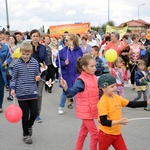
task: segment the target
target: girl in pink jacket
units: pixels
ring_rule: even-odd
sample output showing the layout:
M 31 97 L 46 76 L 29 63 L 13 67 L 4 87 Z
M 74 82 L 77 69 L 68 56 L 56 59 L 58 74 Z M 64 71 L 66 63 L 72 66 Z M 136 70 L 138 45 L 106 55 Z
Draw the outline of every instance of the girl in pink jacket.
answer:
M 82 122 L 78 138 L 76 144 L 76 150 L 82 150 L 85 139 L 89 131 L 90 135 L 90 150 L 97 150 L 98 134 L 98 130 L 94 121 L 94 119 L 97 119 L 98 112 L 97 111 L 97 105 L 99 98 L 99 93 L 97 77 L 94 74 L 96 70 L 96 63 L 94 58 L 90 55 L 84 55 L 83 57 L 78 59 L 77 64 L 77 71 L 80 75 L 76 81 L 75 82 L 72 88 L 68 88 L 66 81 L 63 79 L 60 80 L 60 84 L 63 88 L 67 97 L 74 97 L 72 96 L 76 95 L 76 116 L 81 119 L 82 119 Z

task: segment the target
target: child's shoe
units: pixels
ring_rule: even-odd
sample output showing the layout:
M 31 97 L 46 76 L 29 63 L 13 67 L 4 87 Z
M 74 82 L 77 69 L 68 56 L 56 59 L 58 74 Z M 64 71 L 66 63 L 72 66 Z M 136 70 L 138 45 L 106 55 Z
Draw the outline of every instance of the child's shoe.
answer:
M 150 108 L 149 107 L 145 107 L 144 110 L 149 111 L 150 111 Z
M 25 142 L 27 144 L 32 144 L 33 142 L 30 136 L 28 135 L 23 137 L 23 142 Z

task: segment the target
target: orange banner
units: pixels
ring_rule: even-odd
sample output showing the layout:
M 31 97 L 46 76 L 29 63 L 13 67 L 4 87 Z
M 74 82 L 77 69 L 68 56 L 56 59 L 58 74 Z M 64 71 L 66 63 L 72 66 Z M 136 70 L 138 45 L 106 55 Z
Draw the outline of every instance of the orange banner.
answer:
M 88 22 L 86 23 L 72 24 L 66 24 L 60 25 L 50 26 L 49 28 L 50 32 L 50 36 L 53 37 L 55 36 L 58 37 L 64 34 L 65 31 L 68 31 L 69 33 L 78 34 L 76 33 L 80 34 L 84 34 L 88 31 L 86 30 L 90 30 L 91 28 L 90 23 Z

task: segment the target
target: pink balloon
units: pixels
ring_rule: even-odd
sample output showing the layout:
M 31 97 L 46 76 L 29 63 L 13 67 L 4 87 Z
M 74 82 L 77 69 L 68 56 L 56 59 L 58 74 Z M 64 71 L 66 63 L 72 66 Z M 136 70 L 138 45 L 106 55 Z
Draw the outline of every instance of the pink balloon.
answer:
M 22 112 L 21 108 L 17 105 L 15 104 L 11 104 L 13 105 L 8 106 L 5 111 L 5 116 L 7 120 L 8 121 L 12 123 L 16 123 L 20 121 L 22 117 Z

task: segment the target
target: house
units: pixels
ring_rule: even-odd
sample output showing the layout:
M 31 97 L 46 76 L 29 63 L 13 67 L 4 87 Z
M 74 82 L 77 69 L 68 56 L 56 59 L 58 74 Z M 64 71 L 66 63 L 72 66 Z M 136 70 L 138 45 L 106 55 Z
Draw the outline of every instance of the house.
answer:
M 132 33 L 138 33 L 142 31 L 147 31 L 145 30 L 150 29 L 150 23 L 149 23 L 145 21 L 140 19 L 138 20 L 133 20 L 132 18 L 132 20 L 125 22 L 119 25 L 119 27 L 123 27 L 123 26 L 127 25 L 129 30 L 131 30 Z

